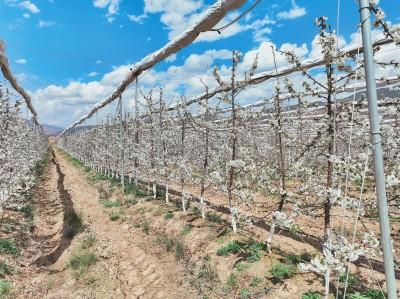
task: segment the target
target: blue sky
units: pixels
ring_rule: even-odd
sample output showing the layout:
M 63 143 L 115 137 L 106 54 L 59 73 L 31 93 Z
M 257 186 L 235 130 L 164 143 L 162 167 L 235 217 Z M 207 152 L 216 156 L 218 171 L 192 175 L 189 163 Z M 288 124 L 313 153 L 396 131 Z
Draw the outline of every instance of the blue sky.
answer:
M 77 119 L 94 104 L 110 93 L 127 72 L 128 66 L 161 47 L 177 34 L 186 28 L 203 11 L 215 1 L 205 0 L 43 0 L 0 0 L 0 38 L 5 41 L 12 69 L 19 79 L 22 85 L 32 93 L 42 121 L 53 124 L 63 126 Z M 312 22 L 315 18 L 323 15 L 327 16 L 332 27 L 336 29 L 337 7 L 337 0 L 263 0 L 254 11 L 221 35 L 209 33 L 200 37 L 201 41 L 195 43 L 184 49 L 175 57 L 167 62 L 160 63 L 148 76 L 143 83 L 148 88 L 163 84 L 168 92 L 185 92 L 189 97 L 200 91 L 199 84 L 190 81 L 198 80 L 195 76 L 205 74 L 213 64 L 229 65 L 229 51 L 236 50 L 246 53 L 265 50 L 268 42 L 280 47 L 285 44 L 297 50 L 302 57 L 310 57 L 317 29 Z M 351 43 L 350 35 L 357 30 L 358 18 L 358 9 L 356 1 L 342 0 L 340 15 L 340 34 L 346 43 Z M 381 0 L 381 5 L 391 23 L 400 23 L 400 0 Z M 260 70 L 267 70 L 271 65 L 267 63 Z M 249 1 L 241 10 L 246 9 L 253 1 Z M 227 19 L 233 18 L 238 12 L 233 12 Z M 187 82 L 175 82 L 186 78 Z M 182 75 L 171 77 L 170 73 Z

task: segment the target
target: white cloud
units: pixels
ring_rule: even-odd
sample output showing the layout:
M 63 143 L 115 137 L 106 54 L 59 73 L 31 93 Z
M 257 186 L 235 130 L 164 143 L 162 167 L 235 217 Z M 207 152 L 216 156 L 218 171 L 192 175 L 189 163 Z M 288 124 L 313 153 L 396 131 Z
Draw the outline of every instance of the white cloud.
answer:
M 292 0 L 292 8 L 288 11 L 284 11 L 277 14 L 277 17 L 280 19 L 293 19 L 306 15 L 306 10 L 304 7 L 300 7 L 296 4 L 295 0 Z
M 107 22 L 112 23 L 115 19 L 115 15 L 117 15 L 119 11 L 119 7 L 122 0 L 94 0 L 93 3 L 94 6 L 102 9 L 107 8 L 107 15 L 106 13 Z
M 207 9 L 202 0 L 179 0 L 175 1 L 163 0 L 144 0 L 145 3 L 144 14 L 160 14 L 160 19 L 162 23 L 164 23 L 169 31 L 168 36 L 170 40 L 185 30 L 202 16 Z M 243 20 L 234 23 L 221 32 L 211 31 L 201 33 L 195 42 L 210 42 L 234 36 L 239 33 L 249 30 L 254 30 L 253 36 L 254 40 L 259 41 L 267 34 L 271 33 L 271 29 L 267 26 L 276 23 L 268 17 L 249 23 L 251 18 L 251 14 L 244 17 L 245 24 L 241 24 Z M 233 12 L 219 22 L 214 28 L 221 28 L 239 16 L 239 12 Z
M 100 79 L 86 83 L 75 81 L 71 82 L 66 86 L 59 86 L 51 85 L 36 91 L 33 95 L 35 105 L 38 109 L 42 119 L 46 122 L 61 125 L 67 125 L 87 112 L 94 104 L 110 95 L 126 76 L 129 72 L 131 65 L 121 65 L 104 75 Z M 157 71 L 153 69 L 140 78 L 139 83 L 142 90 L 146 91 L 151 88 L 162 86 L 164 90 L 167 101 L 171 101 L 172 95 L 176 95 L 174 99 L 179 99 L 181 94 L 191 97 L 205 91 L 200 79 L 211 88 L 218 86 L 212 75 L 212 67 L 216 64 L 220 65 L 222 78 L 228 81 L 230 73 L 230 61 L 232 54 L 231 50 L 223 49 L 218 50 L 212 49 L 199 54 L 190 54 L 181 65 L 174 65 L 163 71 Z M 244 72 L 249 70 L 257 52 L 260 52 L 259 59 L 259 71 L 271 69 L 273 64 L 270 46 L 274 44 L 265 41 L 259 47 L 248 52 L 244 55 L 243 60 L 238 69 L 238 78 L 242 78 Z M 287 49 L 292 49 L 300 56 L 305 56 L 308 52 L 306 45 L 299 46 L 286 43 L 283 47 Z M 131 108 L 135 89 L 128 88 L 123 97 Z M 258 98 L 265 96 L 267 90 L 263 88 L 261 92 L 257 89 L 248 94 Z M 282 66 L 284 59 L 277 55 L 278 63 Z M 58 115 L 56 119 L 53 115 Z
M 141 15 L 128 14 L 127 16 L 130 21 L 140 24 L 142 24 L 149 14 L 156 14 L 160 15 L 160 21 L 165 25 L 165 29 L 168 30 L 168 38 L 171 40 L 184 31 L 192 24 L 198 20 L 205 12 L 208 6 L 204 4 L 204 0 L 143 0 L 144 4 L 144 9 Z M 252 15 L 248 14 L 245 18 L 233 24 L 219 34 L 218 32 L 206 32 L 201 34 L 195 42 L 210 42 L 221 39 L 230 37 L 242 32 L 249 30 L 254 30 L 253 35 L 253 39 L 257 42 L 265 40 L 267 35 L 271 33 L 271 29 L 268 25 L 276 23 L 267 17 L 262 20 L 258 20 L 249 24 Z M 100 8 L 107 8 L 108 12 L 106 16 L 110 23 L 114 21 L 116 15 L 119 11 L 119 5 L 122 0 L 93 0 L 94 6 Z M 232 12 L 215 26 L 217 28 L 223 26 L 238 16 L 238 12 Z
M 28 13 L 24 13 L 23 16 L 24 18 L 29 19 L 30 19 L 30 14 Z
M 262 42 L 269 39 L 265 36 L 272 33 L 272 29 L 268 27 L 264 27 L 264 28 L 257 30 L 253 33 L 253 37 L 254 41 L 258 42 Z
M 50 27 L 54 26 L 56 23 L 55 21 L 51 21 L 49 20 L 47 21 L 41 20 L 40 19 L 37 25 L 39 28 L 43 28 Z
M 5 0 L 6 4 L 7 4 L 12 7 L 18 7 L 22 9 L 27 10 L 31 13 L 34 14 L 36 14 L 40 12 L 40 10 L 33 2 L 28 0 L 24 1 L 16 0 Z
M 190 24 L 200 16 L 199 10 L 204 9 L 204 5 L 202 0 L 173 0 L 175 1 L 167 0 L 143 0 L 145 5 L 144 8 L 144 14 L 161 14 L 160 19 L 162 23 L 164 23 L 169 31 L 169 38 L 171 39 L 187 29 Z
M 103 61 L 101 60 L 96 60 L 95 64 L 103 64 Z
M 169 63 L 176 61 L 177 57 L 177 54 L 172 54 L 174 55 L 169 56 L 165 61 Z
M 99 75 L 99 73 L 97 72 L 91 72 L 87 75 L 90 77 L 95 77 Z
M 92 78 L 92 82 L 84 82 L 74 81 L 65 86 L 50 85 L 33 93 L 35 104 L 43 121 L 59 125 L 67 125 L 89 111 L 94 104 L 107 97 L 113 92 L 130 71 L 131 65 L 121 65 L 96 80 L 92 77 L 100 75 L 94 72 L 87 75 Z M 212 75 L 211 68 L 218 63 L 220 70 L 220 74 L 225 81 L 229 81 L 230 71 L 230 61 L 232 53 L 229 49 L 212 49 L 199 53 L 194 53 L 188 56 L 182 64 L 169 66 L 166 70 L 160 71 L 152 69 L 139 79 L 140 88 L 145 91 L 159 86 L 163 87 L 167 103 L 175 94 L 175 101 L 183 94 L 188 97 L 195 96 L 205 91 L 200 79 L 211 88 L 218 86 Z M 272 52 L 272 47 L 277 48 L 274 43 L 260 38 L 265 34 L 269 34 L 268 27 L 273 21 L 266 18 L 243 26 L 259 29 L 260 45 L 244 53 L 242 61 L 238 67 L 237 79 L 243 78 L 245 72 L 248 72 L 258 52 L 258 72 L 275 70 Z M 276 80 L 271 80 L 262 84 L 249 88 L 240 95 L 241 104 L 259 100 L 272 95 Z M 309 47 L 305 44 L 300 45 L 289 43 L 281 44 L 280 49 L 284 51 L 292 51 L 302 60 L 320 56 L 321 49 L 315 37 Z M 390 61 L 400 50 L 393 45 L 387 48 L 376 56 L 381 61 Z M 358 36 L 353 33 L 348 44 L 343 37 L 339 37 L 339 46 L 344 47 L 356 44 Z M 134 88 L 128 88 L 123 96 L 128 106 L 132 107 Z M 299 72 L 290 76 L 296 87 L 300 88 L 304 78 Z M 278 52 L 275 52 L 278 68 L 288 64 L 284 56 Z M 378 68 L 376 76 L 391 75 L 396 73 L 392 69 L 384 69 Z M 112 105 L 99 112 L 103 115 L 113 109 Z M 171 56 L 170 62 L 176 61 L 176 56 Z M 100 59 L 95 64 L 102 63 Z M 374 29 L 374 35 L 378 32 Z M 153 4 L 158 5 L 159 1 Z
M 21 59 L 17 59 L 15 62 L 15 63 L 20 64 L 26 64 L 27 62 L 27 60 L 23 58 L 19 58 Z
M 30 1 L 21 1 L 18 6 L 29 11 L 34 14 L 39 13 L 40 11 L 36 5 Z
M 130 15 L 128 14 L 127 16 L 129 20 L 135 23 L 142 24 L 144 23 L 144 21 L 147 17 L 147 15 L 146 14 L 138 15 L 139 16 L 134 15 Z
M 26 83 L 24 82 L 30 81 L 30 82 L 40 79 L 35 75 L 23 73 L 18 73 L 19 74 L 16 74 L 17 79 L 19 82 Z

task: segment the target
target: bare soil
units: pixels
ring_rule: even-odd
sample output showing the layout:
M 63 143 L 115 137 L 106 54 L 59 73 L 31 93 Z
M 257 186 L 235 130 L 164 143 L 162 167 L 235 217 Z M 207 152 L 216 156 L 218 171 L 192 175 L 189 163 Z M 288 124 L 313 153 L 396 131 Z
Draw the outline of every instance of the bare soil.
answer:
M 14 238 L 23 249 L 21 257 L 8 258 L 18 271 L 6 278 L 14 283 L 9 298 L 197 298 L 301 298 L 302 293 L 309 291 L 322 291 L 322 278 L 312 274 L 297 274 L 290 278 L 277 281 L 271 276 L 270 269 L 290 254 L 317 253 L 314 247 L 278 234 L 275 241 L 276 246 L 271 254 L 262 253 L 260 260 L 251 263 L 241 254 L 222 256 L 216 255 L 217 250 L 233 240 L 249 242 L 250 237 L 260 241 L 265 238 L 265 232 L 255 229 L 233 234 L 224 223 L 205 221 L 192 211 L 184 213 L 172 204 L 168 205 L 161 200 L 152 200 L 146 197 L 125 197 L 107 182 L 91 181 L 83 169 L 75 166 L 59 151 L 55 150 L 53 159 L 47 167 L 33 199 L 35 211 L 31 232 L 23 232 L 21 224 L 19 229 L 0 230 L 0 238 Z M 384 286 L 384 278 L 382 274 L 353 266 L 352 271 L 370 286 L 376 288 L 377 282 Z M 71 267 L 71 260 L 83 253 L 93 254 L 95 260 L 81 273 Z M 2 223 L 25 223 L 20 214 L 10 213 L 2 217 Z M 108 203 L 121 200 L 121 204 L 110 207 L 101 204 L 102 190 L 106 190 Z M 77 220 L 82 221 L 82 229 L 74 232 Z M 89 238 L 93 240 L 92 244 L 86 245 Z M 166 214 L 173 215 L 170 219 Z M 259 283 L 254 283 L 256 277 Z
M 171 298 L 195 298 L 196 294 L 186 282 L 180 281 L 180 274 L 183 270 L 183 266 L 161 256 L 158 257 L 147 253 L 143 250 L 143 240 L 129 233 L 120 222 L 110 221 L 109 216 L 98 203 L 99 195 L 96 187 L 90 184 L 85 178 L 84 173 L 70 164 L 67 160 L 56 151 L 56 156 L 47 168 L 41 184 L 37 191 L 35 203 L 36 212 L 35 219 L 35 230 L 28 242 L 23 256 L 19 258 L 21 267 L 20 274 L 11 277 L 14 283 L 12 298 Z M 77 280 L 73 277 L 72 271 L 68 266 L 71 256 L 77 251 L 84 236 L 91 232 L 96 236 L 96 242 L 94 250 L 98 256 L 98 261 L 90 270 L 86 278 Z M 71 241 L 63 233 L 64 217 L 63 202 L 72 204 L 74 210 L 83 220 L 85 231 Z

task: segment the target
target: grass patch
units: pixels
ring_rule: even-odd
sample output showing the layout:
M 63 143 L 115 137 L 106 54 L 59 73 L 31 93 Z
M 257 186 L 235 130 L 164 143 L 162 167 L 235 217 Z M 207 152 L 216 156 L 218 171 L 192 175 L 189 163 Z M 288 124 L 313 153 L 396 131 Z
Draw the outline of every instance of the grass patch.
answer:
M 84 249 L 88 249 L 92 247 L 96 242 L 96 237 L 93 233 L 89 233 L 91 234 L 86 235 L 83 239 L 81 243 L 81 248 Z
M 0 279 L 0 298 L 5 298 L 10 293 L 11 289 L 11 283 L 9 281 L 2 279 Z
M 111 221 L 116 221 L 120 219 L 120 212 L 119 212 L 114 211 L 110 213 L 109 217 Z
M 215 213 L 207 213 L 206 215 L 206 219 L 209 221 L 216 223 L 221 223 L 222 221 L 222 220 L 221 216 Z
M 181 236 L 185 236 L 189 234 L 191 231 L 192 230 L 192 226 L 191 225 L 187 225 L 181 230 L 180 234 Z
M 149 234 L 150 228 L 149 224 L 148 222 L 144 222 L 142 227 L 142 231 L 147 235 Z
M 262 283 L 263 279 L 257 276 L 253 276 L 251 280 L 250 285 L 252 287 L 256 287 Z
M 196 206 L 195 205 L 192 209 L 193 214 L 197 216 L 198 217 L 202 216 L 201 215 L 201 210 Z
M 0 252 L 2 253 L 9 254 L 15 257 L 19 256 L 20 255 L 20 251 L 16 244 L 15 244 L 13 240 L 7 239 L 0 239 Z
M 222 256 L 226 256 L 232 254 L 241 254 L 245 257 L 247 262 L 253 263 L 260 260 L 262 256 L 262 252 L 264 249 L 264 244 L 256 242 L 252 240 L 248 243 L 241 242 L 236 240 L 233 240 L 226 245 L 222 247 L 217 250 L 217 255 Z
M 137 204 L 138 202 L 139 201 L 135 198 L 129 198 L 125 200 L 124 205 L 127 206 L 132 206 Z
M 175 256 L 176 260 L 180 261 L 180 260 L 184 259 L 186 255 L 184 245 L 182 241 L 180 240 L 176 240 L 175 243 Z
M 98 188 L 99 198 L 101 199 L 100 204 L 101 202 L 102 201 L 108 200 L 111 196 L 111 192 L 107 191 L 103 186 L 99 186 Z
M 387 298 L 386 294 L 381 292 L 380 290 L 372 289 L 368 289 L 359 277 L 350 273 L 349 272 L 347 280 L 347 287 L 349 298 L 358 299 L 383 299 Z M 344 287 L 346 282 L 346 273 L 341 273 L 339 276 L 339 296 L 343 296 Z
M 32 219 L 34 215 L 34 207 L 32 205 L 28 204 L 24 206 L 19 209 L 20 212 L 24 213 L 24 215 L 27 219 L 28 218 Z
M 172 250 L 174 246 L 174 240 L 169 238 L 165 236 L 161 237 L 157 237 L 156 242 L 159 245 L 163 245 L 165 248 L 167 252 L 173 251 Z
M 387 298 L 387 297 L 386 293 L 383 293 L 379 290 L 374 289 L 370 289 L 362 294 L 369 299 L 383 299 Z
M 234 274 L 232 273 L 228 276 L 227 281 L 227 286 L 230 288 L 232 288 L 236 286 L 237 282 L 237 276 Z
M 238 272 L 242 272 L 246 269 L 250 268 L 250 265 L 243 262 L 240 262 L 236 264 L 235 267 Z
M 90 266 L 96 263 L 97 259 L 97 257 L 94 253 L 85 251 L 79 251 L 78 253 L 74 254 L 71 258 L 69 262 L 69 266 L 74 270 L 74 276 L 77 280 L 83 277 L 87 272 Z
M 36 177 L 40 177 L 43 175 L 44 171 L 44 170 L 46 166 L 50 160 L 50 155 L 49 152 L 46 156 L 37 162 L 36 163 L 32 169 Z
M 142 215 L 145 214 L 146 211 L 145 208 L 142 207 L 138 209 L 137 212 L 138 213 Z
M 8 264 L 6 260 L 1 260 L 0 263 L 0 278 L 5 278 L 6 275 L 11 275 L 15 272 L 13 268 L 9 265 Z
M 303 293 L 301 299 L 322 299 L 321 295 L 319 294 L 321 293 L 315 292 L 305 292 L 307 293 Z
M 164 215 L 164 219 L 168 220 L 173 218 L 174 216 L 173 212 L 170 211 L 168 212 Z
M 216 270 L 212 267 L 211 262 L 211 257 L 208 255 L 207 255 L 203 257 L 198 274 L 198 278 L 206 282 L 210 282 L 209 283 L 216 281 L 218 277 Z
M 183 240 L 170 238 L 166 236 L 161 236 L 157 237 L 156 242 L 159 245 L 163 245 L 165 248 L 167 252 L 174 252 L 175 258 L 179 261 L 185 258 L 186 257 L 186 253 L 184 245 L 182 241 Z
M 239 294 L 240 298 L 245 299 L 246 299 L 251 297 L 251 293 L 249 289 L 245 288 L 244 288 L 240 290 Z
M 119 207 L 121 206 L 121 201 L 118 199 L 114 201 L 106 200 L 100 200 L 99 202 L 104 208 L 108 208 Z
M 360 279 L 356 276 L 351 274 L 351 273 L 348 274 L 348 278 L 346 273 L 341 273 L 339 276 L 339 281 L 341 284 L 345 284 L 346 282 L 346 276 L 347 278 L 347 282 L 348 288 L 352 288 L 356 286 L 360 283 Z
M 128 183 L 126 184 L 125 185 L 125 194 L 130 194 L 135 196 L 136 197 L 146 197 L 147 195 L 147 193 L 142 189 L 141 189 L 137 186 L 133 184 Z
M 312 257 L 309 253 L 304 253 L 300 255 L 288 255 L 285 257 L 285 261 L 287 264 L 296 265 L 296 266 L 301 263 L 306 263 L 311 261 Z
M 276 263 L 270 270 L 270 273 L 272 277 L 276 280 L 282 281 L 283 280 L 294 276 L 296 269 L 294 266 L 282 263 L 278 262 L 280 263 Z
M 260 260 L 262 256 L 262 252 L 265 248 L 264 244 L 252 241 L 249 244 L 246 249 L 247 261 L 251 263 L 253 263 Z
M 217 250 L 217 255 L 222 256 L 226 256 L 232 254 L 236 254 L 240 252 L 244 248 L 245 244 L 240 242 L 236 240 L 230 241 L 227 245 L 222 247 Z

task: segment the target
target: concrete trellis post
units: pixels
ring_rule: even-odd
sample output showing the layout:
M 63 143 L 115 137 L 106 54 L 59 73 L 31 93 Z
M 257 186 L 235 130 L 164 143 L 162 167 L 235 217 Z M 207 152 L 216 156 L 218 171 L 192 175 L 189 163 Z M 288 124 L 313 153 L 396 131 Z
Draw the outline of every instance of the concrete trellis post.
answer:
M 138 88 L 139 90 L 138 83 L 138 79 L 136 79 L 135 84 L 135 110 L 135 114 L 134 118 L 135 124 L 135 143 L 137 148 L 136 148 L 134 168 L 134 184 L 136 185 L 138 184 L 139 166 L 139 161 L 137 155 L 138 155 L 137 150 L 139 146 L 139 121 L 138 100 Z
M 376 193 L 379 210 L 379 216 L 381 236 L 381 240 L 383 252 L 387 291 L 388 299 L 397 299 L 396 281 L 394 271 L 393 252 L 391 238 L 391 232 L 386 194 L 384 169 L 379 118 L 377 101 L 377 97 L 373 53 L 371 27 L 371 16 L 369 0 L 359 0 L 360 13 L 361 17 L 362 34 L 367 92 L 370 126 L 371 142 L 373 154 L 374 175 L 375 179 Z
M 121 187 L 122 185 L 123 195 L 125 192 L 125 178 L 124 159 L 125 152 L 124 145 L 124 130 L 123 117 L 123 113 L 122 96 L 120 96 L 118 105 L 120 124 L 120 145 L 121 149 L 120 166 L 121 166 L 120 173 Z

